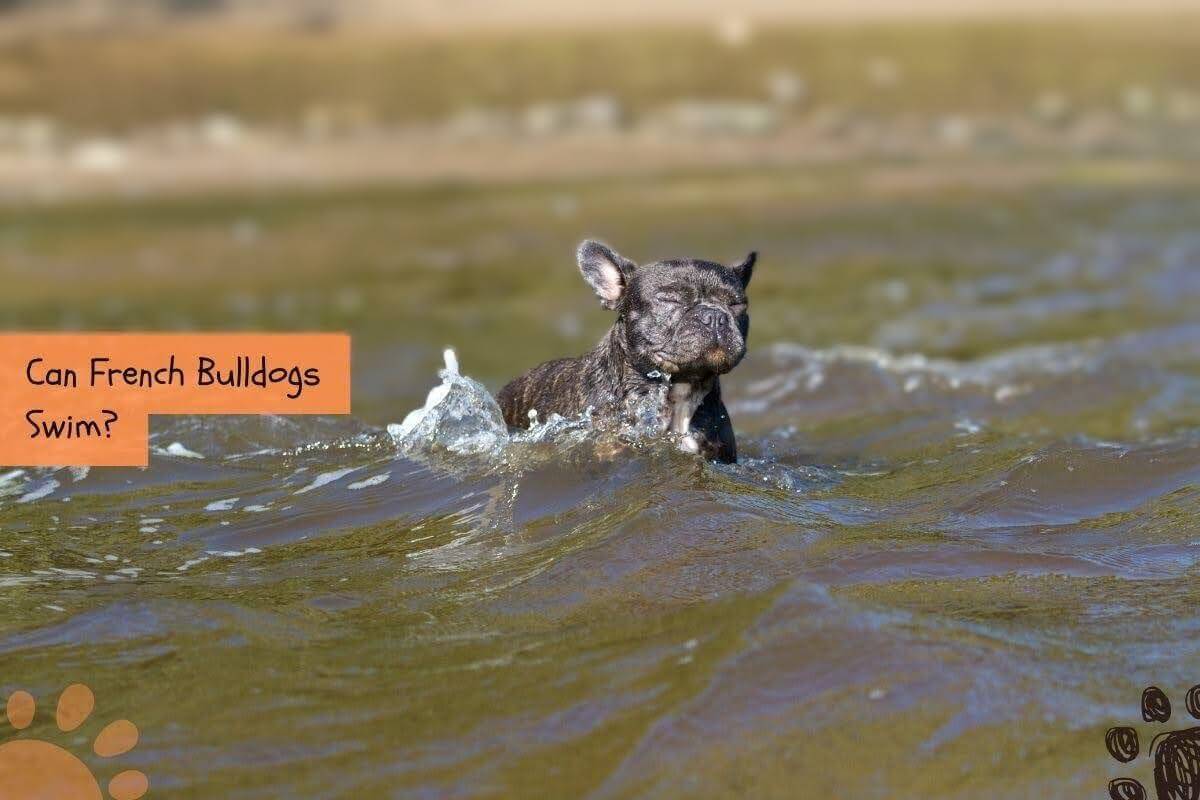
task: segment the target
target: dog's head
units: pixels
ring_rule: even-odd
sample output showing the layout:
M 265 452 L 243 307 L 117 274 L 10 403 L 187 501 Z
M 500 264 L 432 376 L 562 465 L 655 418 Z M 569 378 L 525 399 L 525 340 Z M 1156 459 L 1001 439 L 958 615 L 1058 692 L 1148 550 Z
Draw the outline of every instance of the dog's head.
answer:
M 578 256 L 579 269 L 606 307 L 618 311 L 617 329 L 633 366 L 645 374 L 655 370 L 680 379 L 699 380 L 731 371 L 744 356 L 749 325 L 747 290 L 757 255 L 753 253 L 734 266 L 693 259 L 674 259 L 654 262 L 640 266 L 601 243 L 589 240 L 580 245 Z

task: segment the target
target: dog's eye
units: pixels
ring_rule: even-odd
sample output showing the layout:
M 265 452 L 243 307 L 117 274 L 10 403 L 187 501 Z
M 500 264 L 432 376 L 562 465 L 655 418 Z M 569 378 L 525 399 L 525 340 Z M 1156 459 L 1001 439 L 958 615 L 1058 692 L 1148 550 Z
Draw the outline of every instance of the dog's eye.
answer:
M 656 300 L 661 303 L 678 306 L 678 305 L 682 305 L 683 301 L 679 296 L 671 294 L 656 294 Z

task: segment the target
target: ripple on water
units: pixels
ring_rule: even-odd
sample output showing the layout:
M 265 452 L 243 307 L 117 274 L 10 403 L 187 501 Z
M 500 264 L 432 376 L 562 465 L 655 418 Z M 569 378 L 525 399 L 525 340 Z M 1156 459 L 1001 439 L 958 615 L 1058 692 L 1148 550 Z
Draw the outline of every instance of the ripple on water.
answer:
M 484 792 L 506 764 L 564 759 L 583 741 L 612 751 L 587 784 L 601 796 L 672 795 L 737 772 L 736 758 L 774 765 L 754 779 L 775 788 L 793 771 L 821 770 L 818 738 L 842 757 L 870 745 L 897 780 L 913 782 L 944 757 L 986 728 L 1028 722 L 1028 706 L 1063 728 L 1103 728 L 1107 710 L 1087 705 L 1099 681 L 1128 680 L 1107 662 L 1151 660 L 1164 683 L 1183 672 L 1177 660 L 1197 655 L 1195 616 L 1200 463 L 1190 369 L 1198 360 L 1188 329 L 1171 328 L 1087 344 L 1026 348 L 967 363 L 869 349 L 774 346 L 749 359 L 728 393 L 745 458 L 735 466 L 707 465 L 652 437 L 627 437 L 618 455 L 599 447 L 589 421 L 552 419 L 514 437 L 496 429 L 494 403 L 467 377 L 448 371 L 417 422 L 389 432 L 350 420 L 221 418 L 157 420 L 149 470 L 13 470 L 0 475 L 0 591 L 18 624 L 0 634 L 8 663 L 33 668 L 48 654 L 98 665 L 143 665 L 191 687 L 171 713 L 190 722 L 176 727 L 152 707 L 142 709 L 167 748 L 190 746 L 194 729 L 209 735 L 226 722 L 231 683 L 238 684 L 239 718 L 268 751 L 285 738 L 314 753 L 333 737 L 355 744 L 334 757 L 371 787 L 400 744 L 405 764 L 385 773 L 405 786 L 444 786 L 438 775 L 453 772 L 463 793 Z M 267 769 L 258 755 L 232 753 L 227 769 Z M 168 774 L 179 762 L 166 753 L 160 763 Z

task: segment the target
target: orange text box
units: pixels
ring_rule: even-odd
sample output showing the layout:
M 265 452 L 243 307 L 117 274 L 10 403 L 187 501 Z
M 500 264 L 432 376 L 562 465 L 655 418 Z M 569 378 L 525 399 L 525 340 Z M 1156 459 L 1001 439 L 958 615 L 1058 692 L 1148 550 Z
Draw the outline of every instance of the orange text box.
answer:
M 155 414 L 350 414 L 350 337 L 346 334 L 307 333 L 291 334 L 237 333 L 168 334 L 154 333 L 0 333 L 0 464 L 11 466 L 145 466 L 148 462 L 148 415 Z

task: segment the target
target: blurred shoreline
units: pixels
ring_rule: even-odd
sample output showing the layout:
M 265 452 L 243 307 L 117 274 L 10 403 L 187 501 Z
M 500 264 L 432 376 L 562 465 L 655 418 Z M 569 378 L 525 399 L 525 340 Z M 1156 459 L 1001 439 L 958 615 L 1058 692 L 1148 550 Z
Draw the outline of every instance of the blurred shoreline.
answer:
M 752 140 L 724 139 L 683 142 L 636 136 L 581 136 L 539 141 L 449 142 L 436 135 L 414 132 L 355 141 L 274 144 L 268 137 L 243 147 L 187 154 L 119 149 L 109 143 L 93 143 L 57 158 L 0 157 L 0 205 L 48 204 L 105 198 L 128 199 L 231 193 L 350 189 L 380 185 L 421 186 L 444 184 L 512 184 L 782 169 L 787 170 L 862 165 L 874 188 L 970 185 L 991 188 L 1020 187 L 1072 172 L 1101 168 L 1123 180 L 1185 179 L 1200 163 L 1195 151 L 1175 155 L 1149 152 L 1149 146 L 1079 154 L 1062 142 L 1044 142 L 1042 147 L 1012 154 L 967 151 L 958 145 L 915 144 L 899 153 L 895 141 L 884 147 L 823 140 L 804 130 L 786 130 Z
M 1195 161 L 1200 155 L 1200 16 L 1181 13 L 1015 22 L 888 22 L 859 26 L 772 26 L 744 16 L 666 28 L 507 33 L 465 32 L 449 38 L 393 29 L 254 30 L 234 25 L 77 32 L 27 30 L 20 40 L 0 41 L 0 203 L 15 204 L 100 196 L 140 196 L 389 183 L 532 181 L 867 162 L 910 165 L 1006 180 L 1006 163 L 1014 176 L 1058 168 L 1056 162 Z
M 1051 5 L 1035 0 L 977 0 L 965 3 L 952 0 L 862 0 L 852 3 L 821 0 L 798 3 L 787 0 L 744 0 L 735 6 L 721 0 L 660 0 L 652 4 L 633 0 L 615 0 L 602 4 L 540 0 L 511 0 L 502 4 L 476 0 L 180 0 L 54 0 L 47 2 L 14 0 L 0 11 L 0 37 L 26 34 L 32 31 L 161 29 L 169 28 L 255 28 L 318 31 L 342 31 L 457 35 L 472 31 L 547 30 L 726 24 L 738 19 L 755 24 L 844 24 L 926 22 L 930 20 L 1040 20 L 1083 17 L 1185 14 L 1200 11 L 1200 0 L 1062 0 Z

